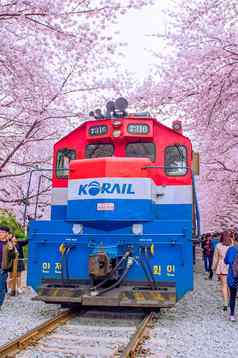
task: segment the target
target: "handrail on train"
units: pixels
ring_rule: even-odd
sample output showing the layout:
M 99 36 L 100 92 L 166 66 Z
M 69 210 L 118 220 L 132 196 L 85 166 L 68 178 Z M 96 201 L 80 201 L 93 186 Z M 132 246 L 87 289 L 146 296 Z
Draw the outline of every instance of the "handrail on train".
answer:
M 192 184 L 193 194 L 195 210 L 195 232 L 194 239 L 195 241 L 199 239 L 201 234 L 200 223 L 200 213 L 198 203 L 196 188 L 195 183 L 195 179 L 193 174 L 192 176 Z
M 174 167 L 170 166 L 163 166 L 151 165 L 147 165 L 141 168 L 144 169 L 158 169 L 156 168 L 161 169 L 185 169 L 192 170 L 192 168 L 191 167 L 183 166 L 178 166 Z
M 33 174 L 33 173 L 40 172 L 51 172 L 55 169 L 53 168 L 45 168 L 39 169 L 41 168 L 36 168 L 29 171 L 29 177 L 26 194 L 25 197 L 25 203 L 23 217 L 23 226 L 25 227 L 26 224 L 27 212 L 28 201 L 27 200 L 29 196 L 30 192 L 31 185 Z M 43 174 L 42 173 L 39 177 L 37 186 L 36 203 L 34 213 L 34 218 L 36 218 L 38 205 L 39 196 L 42 178 L 45 178 L 50 181 L 52 180 L 51 178 Z

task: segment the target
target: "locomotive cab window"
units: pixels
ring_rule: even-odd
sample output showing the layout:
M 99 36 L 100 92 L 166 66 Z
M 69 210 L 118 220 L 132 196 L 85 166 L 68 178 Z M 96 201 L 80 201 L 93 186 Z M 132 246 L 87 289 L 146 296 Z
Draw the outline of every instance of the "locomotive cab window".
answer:
M 150 142 L 138 142 L 134 143 L 131 143 L 127 144 L 126 149 L 126 156 L 129 157 L 134 157 L 141 158 L 141 157 L 150 159 L 152 162 L 155 161 L 155 144 Z
M 107 157 L 112 157 L 114 153 L 114 148 L 113 144 L 106 143 L 94 143 L 96 144 L 91 144 L 87 145 L 86 150 L 86 158 L 90 158 Z
M 56 170 L 56 176 L 59 178 L 68 178 L 69 166 L 70 161 L 76 159 L 76 154 L 75 150 L 65 148 L 63 149 L 58 151 L 57 155 Z
M 170 146 L 166 148 L 165 155 L 165 171 L 168 176 L 184 176 L 187 172 L 187 151 L 185 146 L 181 145 L 173 145 L 175 146 Z

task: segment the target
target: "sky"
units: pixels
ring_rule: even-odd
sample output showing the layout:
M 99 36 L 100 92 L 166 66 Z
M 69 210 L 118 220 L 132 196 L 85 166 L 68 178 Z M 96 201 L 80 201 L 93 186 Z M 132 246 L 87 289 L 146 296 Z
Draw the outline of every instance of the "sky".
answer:
M 163 42 L 150 35 L 153 33 L 164 32 L 166 28 L 166 17 L 163 13 L 163 9 L 165 9 L 167 1 L 165 1 L 163 5 L 159 4 L 143 9 L 130 11 L 128 14 L 122 16 L 118 24 L 118 29 L 120 32 L 119 39 L 123 42 L 127 42 L 129 45 L 121 50 L 125 57 L 119 59 L 123 66 L 136 75 L 136 77 L 140 79 L 149 73 L 150 66 L 156 61 L 150 52 L 154 49 L 164 51 L 163 46 Z
M 166 47 L 161 40 L 150 35 L 154 33 L 164 33 L 166 28 L 166 17 L 163 13 L 163 10 L 167 8 L 170 0 L 160 0 L 160 3 L 153 6 L 149 6 L 138 10 L 131 10 L 127 13 L 121 16 L 117 22 L 106 30 L 106 35 L 114 37 L 115 42 L 128 43 L 115 52 L 123 55 L 114 58 L 119 64 L 121 73 L 125 75 L 125 71 L 130 72 L 130 79 L 137 83 L 141 82 L 149 75 L 150 69 L 154 64 L 158 65 L 158 58 L 156 58 L 152 55 L 151 51 L 155 50 L 158 54 L 159 51 L 167 51 Z M 104 104 L 101 103 L 102 99 L 96 92 L 95 97 L 91 94 L 90 98 L 96 107 L 104 108 Z M 114 78 L 114 68 L 106 68 L 106 76 Z M 107 97 L 111 100 L 110 95 L 110 90 Z M 106 90 L 103 96 L 107 96 Z M 86 98 L 84 103 L 88 103 Z

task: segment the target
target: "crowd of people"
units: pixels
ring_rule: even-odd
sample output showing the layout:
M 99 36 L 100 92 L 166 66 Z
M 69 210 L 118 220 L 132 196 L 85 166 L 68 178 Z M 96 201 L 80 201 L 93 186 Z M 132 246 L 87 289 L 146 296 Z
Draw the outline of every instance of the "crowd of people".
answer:
M 9 292 L 11 295 L 11 291 L 15 288 L 13 288 L 14 274 L 16 277 L 16 287 L 18 293 L 22 293 L 22 273 L 25 269 L 24 262 L 24 258 L 23 247 L 28 244 L 28 240 L 24 240 L 18 241 L 12 234 L 7 226 L 0 226 L 0 310 L 4 301 L 6 293 Z M 14 261 L 17 263 L 16 269 L 14 273 Z
M 203 253 L 204 269 L 208 276 L 207 278 L 211 280 L 213 279 L 213 274 L 215 273 L 220 284 L 223 301 L 223 310 L 227 312 L 229 304 L 230 312 L 230 320 L 235 322 L 235 307 L 238 285 L 238 233 L 234 230 L 227 230 L 220 233 L 207 233 L 201 236 L 201 245 Z

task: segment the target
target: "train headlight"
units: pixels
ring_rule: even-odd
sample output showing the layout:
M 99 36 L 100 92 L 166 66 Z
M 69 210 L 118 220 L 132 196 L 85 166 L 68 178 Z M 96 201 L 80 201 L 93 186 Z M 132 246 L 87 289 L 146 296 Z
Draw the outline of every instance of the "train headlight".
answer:
M 72 228 L 73 234 L 78 235 L 82 234 L 83 232 L 83 225 L 81 224 L 74 224 Z
M 113 120 L 112 124 L 114 128 L 115 127 L 120 127 L 122 125 L 122 121 L 118 120 Z
M 119 130 L 115 130 L 112 132 L 112 136 L 116 138 L 116 137 L 120 137 L 121 133 L 121 131 Z
M 143 235 L 143 224 L 133 224 L 132 227 L 132 231 L 134 235 Z

